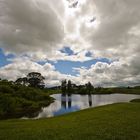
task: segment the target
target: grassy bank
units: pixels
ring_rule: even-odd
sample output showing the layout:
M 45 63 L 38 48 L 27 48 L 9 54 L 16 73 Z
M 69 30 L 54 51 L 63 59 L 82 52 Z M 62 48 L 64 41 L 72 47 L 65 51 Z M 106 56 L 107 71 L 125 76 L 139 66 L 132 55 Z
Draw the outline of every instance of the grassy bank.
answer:
M 0 140 L 139 140 L 140 138 L 140 103 L 121 103 L 119 104 L 109 105 L 81 111 L 62 116 L 52 118 L 37 120 L 14 120 L 0 121 Z
M 59 94 L 62 93 L 61 89 L 43 89 L 43 92 L 49 95 L 55 94 Z

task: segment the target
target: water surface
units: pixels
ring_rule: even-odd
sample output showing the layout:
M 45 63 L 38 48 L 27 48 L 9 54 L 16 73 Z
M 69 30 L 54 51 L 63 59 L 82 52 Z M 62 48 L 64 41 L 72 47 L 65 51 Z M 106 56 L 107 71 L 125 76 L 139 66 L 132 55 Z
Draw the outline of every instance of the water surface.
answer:
M 63 114 L 80 110 L 88 108 L 93 107 L 104 105 L 115 103 L 122 102 L 128 102 L 133 99 L 140 98 L 140 95 L 122 94 L 118 94 L 100 95 L 74 95 L 76 94 L 69 95 L 55 94 L 50 96 L 56 99 L 55 100 L 50 106 L 42 108 L 42 109 L 36 118 L 40 118 L 51 117 Z

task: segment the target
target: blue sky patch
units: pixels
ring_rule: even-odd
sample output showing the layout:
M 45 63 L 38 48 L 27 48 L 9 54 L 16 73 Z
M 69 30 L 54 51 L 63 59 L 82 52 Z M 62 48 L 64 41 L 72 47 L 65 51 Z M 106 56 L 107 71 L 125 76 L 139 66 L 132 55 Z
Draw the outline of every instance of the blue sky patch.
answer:
M 92 66 L 90 65 L 96 64 L 98 62 L 104 62 L 110 64 L 110 60 L 105 58 L 100 58 L 102 59 L 95 59 L 83 62 L 66 61 L 61 60 L 56 62 L 50 62 L 52 61 L 48 62 L 55 66 L 56 70 L 63 74 L 67 74 L 76 75 L 79 73 L 77 71 L 73 71 L 73 68 L 77 68 L 86 67 L 88 69 Z
M 92 55 L 93 54 L 89 51 L 84 55 L 87 57 L 91 57 Z
M 37 63 L 41 65 L 43 65 L 47 63 L 47 61 L 38 61 Z
M 96 64 L 98 62 L 104 62 L 109 64 L 112 62 L 108 59 L 106 58 L 102 58 L 98 59 L 94 59 L 82 62 L 78 61 L 74 62 L 76 61 L 72 61 L 64 60 L 66 61 L 62 60 L 59 60 L 55 62 L 51 61 L 41 61 L 37 62 L 38 64 L 43 65 L 47 62 L 55 66 L 56 70 L 57 71 L 58 71 L 63 74 L 71 75 L 75 76 L 80 73 L 77 73 L 79 72 L 73 70 L 73 68 L 79 68 L 84 67 L 88 69 L 92 66 L 90 65 Z M 0 49 L 0 67 L 2 67 L 8 64 L 13 63 L 9 60 L 8 59 L 16 57 L 12 54 L 5 55 L 2 49 Z M 66 53 L 68 55 L 73 55 L 74 53 L 69 47 L 65 47 L 65 50 L 64 48 L 63 53 Z M 89 57 L 92 55 L 90 52 L 87 52 L 86 56 Z
M 74 54 L 73 50 L 69 49 L 71 48 L 66 46 L 64 48 L 59 51 L 62 53 L 64 53 L 68 55 L 68 56 L 73 55 L 74 55 Z
M 8 60 L 8 59 L 16 57 L 12 54 L 5 55 L 2 49 L 0 47 L 0 67 L 2 67 L 6 65 L 11 63 L 12 62 Z

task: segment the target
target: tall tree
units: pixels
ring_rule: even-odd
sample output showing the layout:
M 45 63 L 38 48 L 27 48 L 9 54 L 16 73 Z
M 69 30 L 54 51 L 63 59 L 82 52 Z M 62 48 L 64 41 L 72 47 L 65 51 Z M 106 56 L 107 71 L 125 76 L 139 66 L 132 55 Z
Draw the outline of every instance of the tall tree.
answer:
M 22 85 L 23 83 L 23 78 L 19 78 L 14 82 L 17 84 L 18 84 Z
M 71 80 L 68 80 L 67 87 L 67 92 L 70 93 L 72 92 L 72 84 Z
M 31 87 L 35 87 L 44 88 L 45 84 L 44 86 L 44 79 L 45 79 L 41 74 L 41 73 L 36 72 L 32 72 L 28 74 L 27 77 L 29 84 Z
M 25 85 L 27 86 L 29 84 L 28 81 L 27 77 L 22 77 L 24 78 L 18 78 L 15 82 L 16 84 Z
M 61 83 L 61 87 L 62 93 L 66 93 L 67 89 L 67 81 L 66 80 L 62 80 Z
M 94 87 L 93 86 L 89 81 L 85 86 L 86 86 L 86 90 L 89 95 L 92 91 Z
M 28 81 L 27 77 L 23 77 L 22 79 L 23 85 L 28 85 Z

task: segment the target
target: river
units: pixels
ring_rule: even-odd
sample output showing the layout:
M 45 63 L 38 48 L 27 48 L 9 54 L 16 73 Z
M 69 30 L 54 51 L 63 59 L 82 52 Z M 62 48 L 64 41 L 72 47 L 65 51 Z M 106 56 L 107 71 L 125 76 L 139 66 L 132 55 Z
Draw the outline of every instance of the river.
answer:
M 47 107 L 42 108 L 38 115 L 34 118 L 36 119 L 50 117 L 61 115 L 66 113 L 73 112 L 84 109 L 88 108 L 93 107 L 110 104 L 122 102 L 128 102 L 133 99 L 140 98 L 140 95 L 122 94 L 113 94 L 103 95 L 105 94 L 97 95 L 80 95 L 76 94 L 68 95 L 58 94 L 54 94 L 52 95 L 51 96 L 56 99 L 55 100 L 52 104 Z

